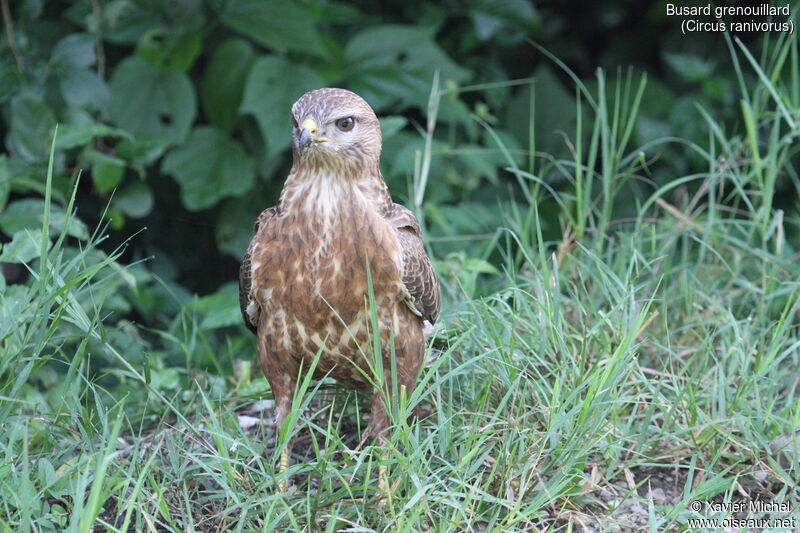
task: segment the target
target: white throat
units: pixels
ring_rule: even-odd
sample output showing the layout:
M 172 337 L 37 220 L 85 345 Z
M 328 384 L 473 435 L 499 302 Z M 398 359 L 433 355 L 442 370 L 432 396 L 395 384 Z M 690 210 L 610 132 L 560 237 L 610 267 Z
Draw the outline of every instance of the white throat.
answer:
M 293 174 L 285 185 L 281 201 L 287 210 L 293 210 L 302 216 L 329 218 L 335 215 L 338 210 L 344 208 L 352 208 L 353 203 L 360 204 L 364 201 L 362 193 L 352 178 L 332 174 L 321 169 L 315 172 L 303 173 L 301 179 L 298 174 Z

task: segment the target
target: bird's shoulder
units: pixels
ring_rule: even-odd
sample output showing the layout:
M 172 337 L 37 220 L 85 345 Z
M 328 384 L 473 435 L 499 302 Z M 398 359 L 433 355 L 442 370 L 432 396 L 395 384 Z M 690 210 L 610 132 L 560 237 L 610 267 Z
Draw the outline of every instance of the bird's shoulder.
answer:
M 393 203 L 392 202 L 385 217 L 397 230 L 404 229 L 421 238 L 421 231 L 419 222 L 417 218 L 411 210 L 401 204 Z
M 279 211 L 278 206 L 273 206 L 263 210 L 259 215 L 255 221 L 253 227 L 253 231 L 254 235 L 257 235 L 261 227 L 266 225 L 273 218 L 278 215 Z

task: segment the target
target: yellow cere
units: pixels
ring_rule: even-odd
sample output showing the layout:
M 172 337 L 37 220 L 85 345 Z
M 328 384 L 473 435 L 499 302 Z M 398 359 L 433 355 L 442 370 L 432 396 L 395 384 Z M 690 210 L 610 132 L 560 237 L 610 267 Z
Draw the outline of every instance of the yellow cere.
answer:
M 317 131 L 317 125 L 315 121 L 311 118 L 307 118 L 300 125 L 301 129 L 305 129 L 309 131 L 313 135 L 315 135 Z

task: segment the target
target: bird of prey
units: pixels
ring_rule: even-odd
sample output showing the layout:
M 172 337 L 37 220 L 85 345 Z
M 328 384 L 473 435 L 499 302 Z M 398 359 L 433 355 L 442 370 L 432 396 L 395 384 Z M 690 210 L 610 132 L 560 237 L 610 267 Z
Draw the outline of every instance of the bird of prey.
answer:
M 425 354 L 424 321 L 436 322 L 440 307 L 439 283 L 423 245 L 419 222 L 410 210 L 392 201 L 380 170 L 381 138 L 380 123 L 370 106 L 355 93 L 335 87 L 306 92 L 292 107 L 293 143 L 293 164 L 276 206 L 264 210 L 255 222 L 254 235 L 240 267 L 240 307 L 246 325 L 257 335 L 260 363 L 275 397 L 276 426 L 279 430 L 290 409 L 301 366 L 306 370 L 319 353 L 314 378 L 333 377 L 340 386 L 373 390 L 370 421 L 366 431 L 367 437 L 380 437 L 389 421 L 380 390 L 375 389 L 375 360 L 368 359 L 380 355 L 383 369 L 396 368 L 396 374 L 383 380 L 410 395 Z M 368 299 L 371 282 L 380 334 L 381 354 L 372 354 L 374 343 Z M 290 445 L 281 454 L 281 472 L 288 468 Z M 392 353 L 397 362 L 391 366 Z

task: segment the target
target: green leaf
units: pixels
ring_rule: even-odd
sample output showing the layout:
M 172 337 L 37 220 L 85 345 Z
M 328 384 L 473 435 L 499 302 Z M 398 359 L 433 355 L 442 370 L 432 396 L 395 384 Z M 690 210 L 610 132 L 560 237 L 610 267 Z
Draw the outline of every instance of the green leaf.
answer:
M 116 69 L 112 77 L 110 85 L 112 97 L 108 109 L 109 117 L 113 123 L 136 134 L 155 136 L 171 143 L 178 143 L 185 138 L 195 117 L 196 106 L 194 89 L 188 77 L 182 73 L 158 70 L 139 57 L 134 56 L 123 60 Z
M 12 174 L 9 166 L 7 157 L 4 155 L 0 155 L 0 213 L 4 210 L 8 200 L 11 188 L 11 184 Z
M 131 181 L 116 192 L 112 201 L 112 206 L 128 216 L 135 218 L 140 218 L 150 213 L 154 204 L 153 193 L 146 183 L 142 181 Z
M 221 132 L 211 127 L 198 127 L 192 131 L 186 143 L 172 150 L 163 160 L 162 171 L 173 176 L 181 186 L 181 199 L 188 210 L 200 210 L 214 205 L 223 197 L 241 195 L 252 186 L 254 179 L 254 167 L 252 159 L 248 156 L 238 142 L 230 139 Z
M 12 100 L 10 107 L 10 130 L 9 145 L 12 150 L 25 160 L 31 162 L 38 162 L 46 160 L 49 154 L 49 142 L 52 131 L 55 125 L 55 117 L 53 111 L 43 102 L 32 97 L 20 95 Z
M 435 207 L 440 217 L 433 217 L 433 221 L 437 222 L 437 218 L 441 219 L 441 223 L 447 225 L 442 230 L 444 234 L 451 235 L 477 233 L 490 233 L 503 225 L 503 213 L 499 212 L 495 205 L 464 201 L 455 206 L 449 205 L 440 205 Z
M 117 155 L 129 161 L 140 174 L 144 174 L 144 167 L 151 164 L 162 156 L 168 145 L 162 140 L 153 138 L 134 138 L 128 137 L 119 142 L 115 148 Z
M 541 65 L 532 73 L 536 80 L 533 86 L 535 98 L 535 119 L 534 123 L 536 147 L 537 151 L 552 154 L 557 157 L 571 157 L 564 139 L 575 139 L 576 107 L 574 92 L 569 91 L 549 67 Z M 502 122 L 523 147 L 529 145 L 529 120 L 531 116 L 531 87 L 525 87 L 511 99 Z
M 483 134 L 483 145 L 487 148 L 494 151 L 487 159 L 500 167 L 504 167 L 509 166 L 508 159 L 504 153 L 507 152 L 512 160 L 519 166 L 523 164 L 524 160 L 524 152 L 521 145 L 514 135 L 507 131 L 498 129 L 493 129 L 494 135 L 484 129 Z
M 60 124 L 56 141 L 56 150 L 64 150 L 86 145 L 96 137 L 124 137 L 131 138 L 132 136 L 125 131 L 101 124 L 82 124 Z
M 125 216 L 122 211 L 114 207 L 109 207 L 105 212 L 105 217 L 108 219 L 110 228 L 114 230 L 119 230 L 123 228 L 125 224 Z
M 33 165 L 18 157 L 2 155 L 5 169 L 0 166 L 0 172 L 6 173 L 10 182 L 10 189 L 14 191 L 24 192 L 37 191 L 43 191 L 44 187 L 42 180 L 41 171 L 36 169 Z
M 238 288 L 236 283 L 227 283 L 220 287 L 216 293 L 193 300 L 187 304 L 187 307 L 205 315 L 200 328 L 207 329 L 212 329 L 227 326 L 238 325 L 242 320 L 239 306 L 238 295 Z
M 201 102 L 205 115 L 210 123 L 226 133 L 230 133 L 233 129 L 237 120 L 239 107 L 241 103 L 248 71 L 254 59 L 253 47 L 247 42 L 241 39 L 229 39 L 216 48 L 203 75 L 201 89 Z
M 485 178 L 496 184 L 497 167 L 496 154 L 488 154 L 482 146 L 466 143 L 459 146 L 458 161 L 464 165 L 465 169 L 460 172 L 454 173 L 460 178 L 465 178 L 468 180 L 472 175 L 476 175 L 480 178 Z M 459 183 L 458 185 L 465 189 L 469 187 L 467 183 Z
M 51 62 L 56 65 L 76 67 L 82 69 L 94 65 L 96 61 L 96 42 L 95 37 L 87 33 L 75 33 L 66 36 L 57 43 L 53 49 L 51 56 Z
M 17 68 L 9 65 L 2 65 L 0 68 L 0 103 L 3 103 L 9 100 L 21 84 L 22 75 Z
M 387 116 L 379 119 L 381 128 L 382 139 L 385 140 L 393 136 L 405 127 L 407 123 L 407 118 L 400 116 Z
M 109 2 L 103 9 L 103 18 L 107 20 L 108 29 L 104 31 L 103 38 L 111 43 L 130 45 L 135 44 L 148 29 L 163 23 L 162 18 L 155 10 L 150 11 L 140 4 L 135 4 L 125 1 Z
M 424 139 L 416 135 L 399 132 L 390 144 L 400 147 L 393 153 L 388 153 L 383 162 L 385 169 L 390 176 L 412 176 L 415 171 L 415 161 L 418 153 L 422 153 L 425 147 Z M 435 157 L 431 158 L 430 176 L 442 176 L 445 170 L 445 160 L 441 157 Z M 434 155 L 448 152 L 448 145 L 442 141 L 434 140 L 431 144 L 431 150 Z M 429 186 L 434 185 L 429 182 Z
M 314 71 L 306 67 L 275 56 L 261 56 L 252 66 L 245 88 L 241 111 L 254 115 L 267 145 L 267 157 L 273 157 L 291 144 L 290 115 L 291 105 L 307 91 L 325 86 L 325 80 Z
M 255 195 L 247 195 L 240 198 L 234 198 L 224 201 L 215 225 L 215 239 L 219 250 L 228 254 L 238 260 L 242 258 L 253 235 L 253 224 L 261 210 L 266 207 L 264 200 Z
M 205 3 L 219 3 L 202 0 L 115 0 L 98 3 L 102 8 L 102 18 L 84 15 L 77 17 L 76 24 L 86 24 L 88 18 L 89 27 L 101 31 L 104 40 L 117 44 L 136 45 L 148 30 L 159 27 L 167 27 L 178 33 L 190 28 L 196 29 L 204 26 Z M 72 4 L 90 4 L 86 0 Z M 207 29 L 211 32 L 215 25 L 209 24 Z
M 397 25 L 382 25 L 371 27 L 361 31 L 351 38 L 345 49 L 346 59 L 361 68 L 381 67 L 400 59 L 417 46 L 428 46 L 431 42 L 435 32 L 434 28 Z
M 279 52 L 296 51 L 328 59 L 329 54 L 316 27 L 317 20 L 311 13 L 291 0 L 276 2 L 268 2 L 261 0 L 237 0 L 227 2 L 220 15 L 223 24 L 268 48 Z
M 92 179 L 97 191 L 101 194 L 106 194 L 118 186 L 122 179 L 125 167 L 124 162 L 121 164 L 113 158 L 107 158 L 107 159 L 95 161 L 92 167 Z
M 195 30 L 178 33 L 162 28 L 154 28 L 143 35 L 136 49 L 136 55 L 143 58 L 156 68 L 180 72 L 187 72 L 192 66 L 202 50 L 202 41 L 200 32 Z
M 688 81 L 700 81 L 706 79 L 713 73 L 715 66 L 713 61 L 707 60 L 693 54 L 671 53 L 665 53 L 664 58 L 671 68 L 683 78 Z
M 0 215 L 0 229 L 7 234 L 12 234 L 27 229 L 31 230 L 41 228 L 43 223 L 44 200 L 36 198 L 27 198 L 11 202 Z M 66 219 L 66 213 L 62 207 L 54 203 L 50 208 L 49 226 L 51 236 L 60 233 L 64 227 Z M 71 236 L 81 239 L 88 239 L 88 231 L 86 225 L 74 216 L 70 220 L 67 233 Z
M 180 375 L 176 368 L 166 368 L 164 369 L 151 369 L 151 387 L 156 390 L 163 390 L 176 389 L 181 386 Z
M 536 20 L 536 12 L 531 3 L 526 0 L 479 0 L 471 5 L 469 10 L 477 36 L 482 42 L 490 39 L 496 35 L 501 39 L 511 33 L 517 33 L 520 38 L 525 36 L 525 30 L 529 31 L 534 28 Z M 517 32 L 513 32 L 516 28 Z
M 19 231 L 14 234 L 11 241 L 3 246 L 0 256 L 0 262 L 23 263 L 27 263 L 39 257 L 41 251 L 42 233 L 40 229 L 29 230 L 25 229 Z
M 95 72 L 82 68 L 71 68 L 63 71 L 59 79 L 59 84 L 63 98 L 69 106 L 80 107 L 84 107 L 95 110 L 104 110 L 111 96 L 107 85 Z
M 470 72 L 456 64 L 434 41 L 435 28 L 394 25 L 382 25 L 363 30 L 350 40 L 345 49 L 345 54 L 351 73 L 348 77 L 349 86 L 377 108 L 382 108 L 399 98 L 407 103 L 412 102 L 426 106 L 434 74 L 438 70 L 442 80 L 464 81 L 469 78 Z
M 58 479 L 58 477 L 51 462 L 45 458 L 39 458 L 37 461 L 37 466 L 41 487 L 48 487 L 54 485 Z

